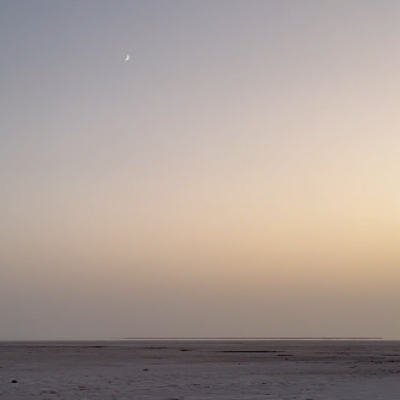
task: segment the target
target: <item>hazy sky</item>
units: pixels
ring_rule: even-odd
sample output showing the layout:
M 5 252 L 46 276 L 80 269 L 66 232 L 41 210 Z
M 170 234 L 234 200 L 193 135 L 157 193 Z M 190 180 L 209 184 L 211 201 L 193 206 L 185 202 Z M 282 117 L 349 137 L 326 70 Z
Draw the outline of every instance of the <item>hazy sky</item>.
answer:
M 377 336 L 400 339 L 400 29 L 400 4 L 398 0 L 109 0 L 29 1 L 1 0 L 0 13 L 0 339 L 102 339 L 138 336 Z

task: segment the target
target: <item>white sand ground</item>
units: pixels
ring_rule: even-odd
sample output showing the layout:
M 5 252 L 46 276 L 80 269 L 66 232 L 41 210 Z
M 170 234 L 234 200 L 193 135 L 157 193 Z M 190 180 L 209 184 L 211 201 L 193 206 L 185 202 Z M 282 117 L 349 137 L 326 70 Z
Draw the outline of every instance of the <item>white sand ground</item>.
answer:
M 247 400 L 265 399 L 334 400 L 358 399 L 369 400 L 400 400 L 400 342 L 370 341 L 141 341 L 117 342 L 66 342 L 0 343 L 0 400 L 47 400 L 62 399 L 67 400 L 100 399 L 105 400 L 158 399 L 162 400 L 173 399 L 198 400 L 202 399 Z

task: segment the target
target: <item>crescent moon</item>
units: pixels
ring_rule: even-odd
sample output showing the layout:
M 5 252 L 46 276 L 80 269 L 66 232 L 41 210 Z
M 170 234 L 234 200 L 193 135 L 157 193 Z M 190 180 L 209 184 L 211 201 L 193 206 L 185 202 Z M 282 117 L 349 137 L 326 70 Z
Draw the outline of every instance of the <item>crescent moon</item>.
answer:
M 131 56 L 127 55 L 125 61 L 128 61 L 130 57 Z

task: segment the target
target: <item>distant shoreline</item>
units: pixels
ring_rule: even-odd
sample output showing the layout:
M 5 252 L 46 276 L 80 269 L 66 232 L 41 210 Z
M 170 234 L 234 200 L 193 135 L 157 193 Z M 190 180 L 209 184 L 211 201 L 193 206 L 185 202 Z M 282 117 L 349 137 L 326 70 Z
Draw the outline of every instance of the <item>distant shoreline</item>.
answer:
M 236 340 L 244 341 L 263 340 L 385 340 L 381 337 L 250 337 L 252 338 L 246 337 L 154 337 L 150 338 L 146 337 L 126 337 L 121 339 L 112 339 L 115 340 L 173 340 L 193 340 L 216 341 L 222 341 L 227 340 L 231 341 Z

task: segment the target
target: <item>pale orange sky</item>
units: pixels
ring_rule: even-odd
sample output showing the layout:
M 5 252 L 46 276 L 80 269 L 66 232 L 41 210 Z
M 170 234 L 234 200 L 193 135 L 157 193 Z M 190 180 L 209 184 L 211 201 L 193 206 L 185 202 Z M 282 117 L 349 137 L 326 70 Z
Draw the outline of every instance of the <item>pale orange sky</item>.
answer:
M 95 1 L 60 4 L 3 2 L 0 6 L 0 34 L 4 48 L 1 64 L 0 179 L 2 190 L 0 224 L 0 339 L 89 339 L 126 337 L 273 336 L 375 336 L 400 339 L 400 320 L 396 313 L 400 300 L 400 166 L 399 69 L 400 5 L 395 1 L 223 1 Z

